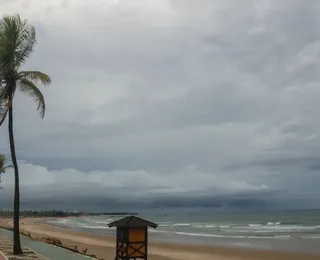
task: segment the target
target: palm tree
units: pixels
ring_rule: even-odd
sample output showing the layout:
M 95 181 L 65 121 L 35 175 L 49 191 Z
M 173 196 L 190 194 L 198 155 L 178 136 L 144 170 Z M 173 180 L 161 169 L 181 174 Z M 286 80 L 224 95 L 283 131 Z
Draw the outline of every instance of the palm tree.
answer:
M 28 24 L 27 20 L 22 20 L 18 14 L 12 16 L 4 16 L 0 21 L 0 98 L 2 101 L 2 109 L 3 113 L 1 118 L 8 116 L 8 127 L 11 155 L 14 171 L 15 184 L 14 193 L 14 214 L 13 218 L 14 226 L 14 239 L 13 254 L 22 254 L 19 232 L 19 213 L 20 205 L 19 182 L 19 174 L 15 148 L 13 129 L 13 101 L 16 90 L 28 95 L 37 103 L 37 109 L 40 113 L 40 115 L 43 119 L 45 112 L 45 101 L 43 95 L 36 85 L 38 82 L 47 86 L 51 81 L 49 76 L 39 71 L 19 71 L 33 51 L 36 40 L 35 28 Z
M 5 173 L 7 170 L 8 169 L 14 167 L 11 165 L 5 165 L 6 158 L 4 154 L 0 154 L 0 184 L 1 182 L 1 174 Z

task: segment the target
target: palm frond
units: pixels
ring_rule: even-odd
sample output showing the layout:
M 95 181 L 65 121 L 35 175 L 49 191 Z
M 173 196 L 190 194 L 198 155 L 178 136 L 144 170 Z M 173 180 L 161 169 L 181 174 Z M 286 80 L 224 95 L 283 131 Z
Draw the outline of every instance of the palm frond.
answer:
M 10 100 L 14 97 L 16 88 L 17 87 L 23 92 L 29 95 L 38 105 L 37 109 L 40 113 L 40 117 L 44 117 L 45 111 L 45 101 L 41 91 L 36 87 L 37 83 L 48 85 L 51 81 L 49 76 L 39 71 L 27 71 L 19 72 L 19 68 L 24 64 L 31 53 L 36 42 L 35 28 L 28 24 L 27 20 L 22 20 L 19 15 L 11 15 L 9 16 L 4 16 L 0 21 L 0 126 L 4 121 L 11 105 Z
M 43 118 L 45 114 L 45 102 L 44 97 L 41 92 L 32 81 L 29 80 L 24 78 L 20 78 L 18 82 L 18 84 L 20 91 L 30 96 L 33 100 L 35 102 L 38 104 L 37 110 L 39 111 L 41 118 Z
M 7 169 L 12 168 L 13 168 L 13 165 L 6 165 L 5 167 L 6 157 L 4 154 L 0 154 L 0 173 L 2 173 L 6 172 Z
M 0 102 L 5 100 L 6 98 L 6 87 L 5 86 L 1 86 L 0 89 Z
M 39 71 L 23 71 L 19 73 L 18 77 L 20 78 L 24 78 L 31 81 L 35 83 L 40 83 L 44 85 L 47 85 L 51 83 L 51 81 L 50 77 L 46 74 Z
M 5 164 L 6 158 L 4 154 L 0 154 L 0 169 L 2 169 L 3 168 Z
M 33 26 L 29 26 L 24 23 L 24 25 L 21 31 L 19 36 L 17 48 L 16 47 L 15 63 L 17 68 L 19 67 L 26 62 L 26 60 L 30 55 L 33 51 L 33 48 L 36 43 L 36 36 L 35 29 Z
M 1 84 L 0 87 L 0 128 L 1 126 L 5 120 L 8 113 L 9 109 L 11 105 L 11 104 L 10 100 L 9 102 L 10 88 L 8 88 L 6 84 Z M 14 93 L 12 93 L 13 95 L 14 97 Z
M 0 89 L 0 128 L 1 126 L 5 120 L 5 119 L 7 115 L 7 113 L 9 109 L 8 101 L 9 102 L 7 94 L 7 88 L 5 86 L 1 86 Z
M 5 120 L 9 110 L 10 105 L 8 104 L 10 103 L 5 103 L 7 104 L 0 104 L 0 127 L 1 127 Z
M 29 25 L 26 20 L 22 20 L 18 14 L 13 16 L 4 16 L 0 21 L 0 63 L 1 69 L 4 69 L 12 71 L 20 67 L 26 60 L 30 55 L 36 42 L 35 29 L 34 27 Z
M 9 70 L 14 68 L 14 62 L 15 48 L 17 35 L 17 31 L 16 24 L 14 21 L 14 17 L 6 16 L 4 16 L 0 21 L 0 62 L 1 70 L 2 72 L 6 72 Z

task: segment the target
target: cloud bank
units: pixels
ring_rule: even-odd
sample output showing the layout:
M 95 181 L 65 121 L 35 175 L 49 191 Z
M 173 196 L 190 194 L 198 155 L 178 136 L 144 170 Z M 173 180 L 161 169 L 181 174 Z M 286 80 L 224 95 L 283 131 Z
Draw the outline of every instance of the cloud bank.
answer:
M 275 0 L 211 1 L 176 0 L 132 1 L 117 0 L 99 1 L 66 0 L 62 1 L 18 0 L 0 2 L 1 14 L 17 12 L 36 26 L 38 41 L 36 51 L 26 65 L 26 69 L 40 69 L 52 76 L 53 84 L 43 90 L 47 103 L 47 113 L 44 120 L 40 120 L 31 101 L 18 94 L 15 103 L 15 133 L 18 158 L 24 162 L 20 163 L 22 194 L 26 201 L 41 197 L 59 200 L 66 197 L 109 198 L 133 200 L 154 199 L 165 196 L 218 198 L 222 196 L 263 198 L 269 201 L 286 200 L 300 200 L 299 205 L 318 206 L 319 161 L 320 147 L 318 115 L 320 94 L 319 71 L 320 38 L 319 1 L 285 0 L 280 2 Z M 3 179 L 3 200 L 8 200 L 13 178 L 9 172 Z M 7 129 L 3 126 L 0 130 L 0 151 L 8 153 Z

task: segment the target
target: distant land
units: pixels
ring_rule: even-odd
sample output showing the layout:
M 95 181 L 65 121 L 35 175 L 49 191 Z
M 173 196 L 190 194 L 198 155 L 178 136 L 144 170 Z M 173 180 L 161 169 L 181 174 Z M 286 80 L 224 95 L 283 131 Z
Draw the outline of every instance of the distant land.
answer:
M 137 215 L 137 213 L 127 212 L 102 212 L 98 213 L 84 212 L 72 211 L 52 210 L 34 211 L 28 210 L 24 210 L 26 211 L 20 211 L 20 217 L 49 217 L 69 217 L 90 216 L 110 215 L 114 216 L 133 215 Z M 0 210 L 0 217 L 3 218 L 10 218 L 13 216 L 13 212 L 11 211 Z

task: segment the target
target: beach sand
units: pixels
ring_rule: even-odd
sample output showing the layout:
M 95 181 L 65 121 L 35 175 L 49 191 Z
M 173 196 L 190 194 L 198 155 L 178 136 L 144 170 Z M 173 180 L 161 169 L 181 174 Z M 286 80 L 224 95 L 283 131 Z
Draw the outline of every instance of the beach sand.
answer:
M 320 260 L 320 255 L 311 254 L 278 252 L 244 249 L 222 248 L 211 246 L 197 246 L 156 243 L 151 242 L 149 245 L 149 260 L 192 260 L 196 259 L 207 260 Z M 88 248 L 87 253 L 96 255 L 97 257 L 109 260 L 114 260 L 115 252 L 115 238 L 111 236 L 103 236 L 90 233 L 74 231 L 70 229 L 57 227 L 45 223 L 46 219 L 38 219 L 26 218 L 21 220 L 21 231 L 26 232 L 30 232 L 33 238 L 52 237 L 59 239 L 64 245 L 79 245 L 79 248 Z M 12 227 L 12 220 L 8 219 L 0 219 L 0 226 Z

